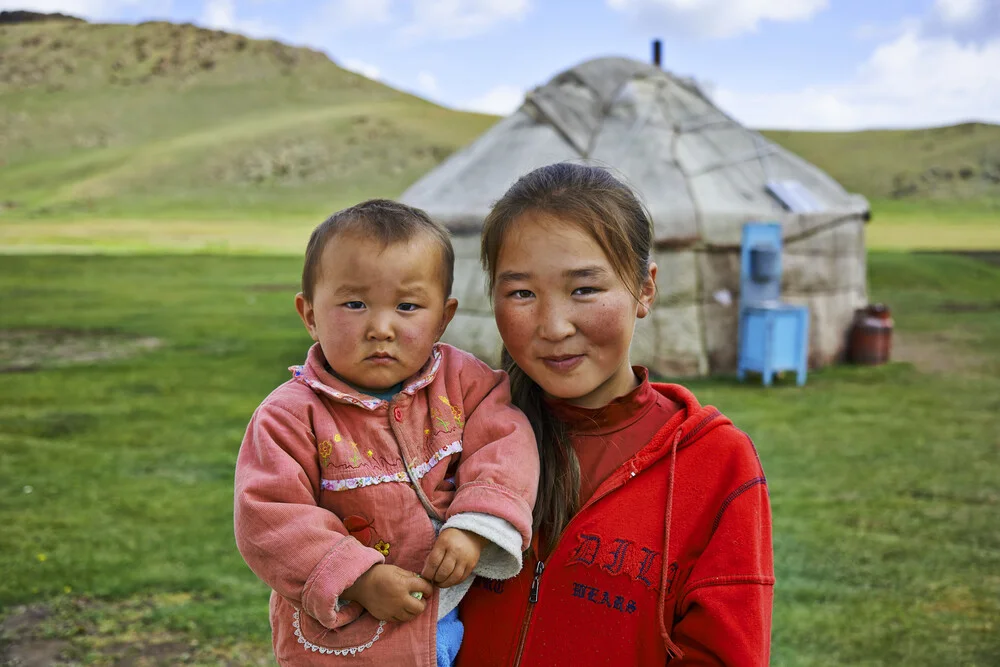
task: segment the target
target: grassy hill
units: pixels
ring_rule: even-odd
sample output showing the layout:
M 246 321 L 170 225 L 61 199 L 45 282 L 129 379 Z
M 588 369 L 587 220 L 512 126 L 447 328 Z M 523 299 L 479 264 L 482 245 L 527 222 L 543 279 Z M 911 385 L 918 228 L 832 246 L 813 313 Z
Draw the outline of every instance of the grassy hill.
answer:
M 366 196 L 397 196 L 407 185 L 497 121 L 495 117 L 449 110 L 344 70 L 319 52 L 186 25 L 152 22 L 135 25 L 100 25 L 66 19 L 0 25 L 0 213 L 8 219 L 85 217 L 89 218 L 271 220 L 277 217 L 314 219 L 331 209 Z M 769 131 L 764 134 L 828 171 L 850 189 L 874 199 L 921 203 L 935 200 L 993 206 L 1000 201 L 1000 126 L 972 124 L 926 130 L 831 133 Z
M 319 52 L 190 26 L 158 22 L 135 25 L 95 25 L 77 22 L 51 21 L 0 26 L 0 199 L 8 209 L 45 214 L 169 215 L 258 217 L 275 213 L 312 215 L 360 197 L 398 194 L 406 185 L 495 122 L 494 117 L 448 110 L 340 68 Z
M 765 136 L 819 166 L 850 190 L 861 193 L 872 199 L 975 201 L 992 199 L 1000 202 L 1000 126 L 978 123 L 966 123 L 952 126 L 914 130 L 883 130 L 840 133 L 824 132 L 764 131 Z

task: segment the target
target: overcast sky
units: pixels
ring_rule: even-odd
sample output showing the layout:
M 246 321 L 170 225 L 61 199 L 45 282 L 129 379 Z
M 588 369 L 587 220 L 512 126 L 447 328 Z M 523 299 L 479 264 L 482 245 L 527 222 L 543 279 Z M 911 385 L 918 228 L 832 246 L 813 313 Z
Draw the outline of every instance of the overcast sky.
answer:
M 96 21 L 133 22 L 155 18 L 196 24 L 318 48 L 345 67 L 452 107 L 504 114 L 518 107 L 524 92 L 581 61 L 603 55 L 622 55 L 647 60 L 652 37 L 664 39 L 664 68 L 699 80 L 722 108 L 747 124 L 758 128 L 845 129 L 938 125 L 971 120 L 1000 122 L 1000 0 L 0 0 L 0 8 L 68 12 Z

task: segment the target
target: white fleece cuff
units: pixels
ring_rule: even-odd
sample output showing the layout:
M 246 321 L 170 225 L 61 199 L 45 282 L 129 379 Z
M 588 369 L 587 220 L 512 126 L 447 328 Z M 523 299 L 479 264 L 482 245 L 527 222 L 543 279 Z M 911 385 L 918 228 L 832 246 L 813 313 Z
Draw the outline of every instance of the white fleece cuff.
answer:
M 441 528 L 456 528 L 482 536 L 489 541 L 482 551 L 478 564 L 473 570 L 474 574 L 459 584 L 447 589 L 441 589 L 439 600 L 438 615 L 439 620 L 456 607 L 471 586 L 476 575 L 491 579 L 505 580 L 516 576 L 522 568 L 521 535 L 513 525 L 505 520 L 485 513 L 465 512 L 454 515 L 445 522 Z
M 474 573 L 487 578 L 502 580 L 509 579 L 519 574 L 522 564 L 522 556 L 521 549 L 522 539 L 520 534 L 514 526 L 506 520 L 485 513 L 465 512 L 454 515 L 445 522 L 441 529 L 454 528 L 477 534 L 490 542 L 484 547 Z

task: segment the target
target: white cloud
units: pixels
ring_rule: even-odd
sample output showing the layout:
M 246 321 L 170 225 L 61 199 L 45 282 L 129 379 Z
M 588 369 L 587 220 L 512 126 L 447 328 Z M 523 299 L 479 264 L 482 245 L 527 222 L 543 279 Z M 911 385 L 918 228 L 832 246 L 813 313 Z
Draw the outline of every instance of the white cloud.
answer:
M 0 0 L 0 10 L 23 10 L 47 13 L 63 13 L 94 20 L 114 19 L 118 11 L 124 8 L 140 6 L 147 11 L 158 14 L 167 12 L 172 4 L 169 0 L 160 0 L 151 2 L 146 0 Z
M 986 0 L 936 0 L 935 5 L 935 11 L 940 18 L 947 24 L 952 25 L 967 25 L 981 16 L 984 12 L 986 8 Z
M 724 38 L 755 31 L 762 21 L 785 22 L 805 21 L 827 8 L 830 0 L 605 0 L 610 8 L 626 13 L 645 27 L 654 27 L 664 34 L 684 38 L 710 37 L 715 38 Z
M 524 91 L 514 86 L 508 85 L 499 85 L 480 96 L 457 105 L 460 109 L 501 116 L 508 115 L 520 107 L 524 99 Z
M 437 80 L 430 72 L 422 71 L 417 74 L 417 85 L 419 90 L 423 93 L 431 96 L 436 95 L 439 91 Z
M 206 0 L 201 17 L 202 24 L 206 26 L 223 30 L 229 30 L 234 29 L 236 25 L 235 8 L 235 0 Z
M 385 24 L 391 20 L 391 0 L 327 0 L 317 12 L 315 21 L 317 30 L 340 32 L 346 29 Z
M 237 17 L 236 0 L 205 0 L 198 23 L 204 27 L 238 33 L 255 37 L 271 36 L 273 33 L 264 22 L 254 19 L 242 19 Z
M 530 10 L 529 0 L 413 0 L 412 21 L 402 29 L 401 33 L 404 37 L 413 38 L 461 39 L 481 34 L 504 22 L 521 20 Z
M 966 120 L 1000 121 L 1000 38 L 981 44 L 961 42 L 953 37 L 924 35 L 914 28 L 877 47 L 849 80 L 836 84 L 806 87 L 800 90 L 768 94 L 719 88 L 714 97 L 718 104 L 741 121 L 753 127 L 798 129 L 851 129 L 871 127 L 913 127 L 945 124 Z
M 336 58 L 338 42 L 337 36 L 345 32 L 386 25 L 392 21 L 391 4 L 393 0 L 323 0 L 317 8 L 307 14 L 296 18 L 296 26 L 293 30 L 293 35 L 287 40 L 297 44 L 303 44 L 324 50 Z
M 922 34 L 933 37 L 945 35 L 953 37 L 962 42 L 974 42 L 982 44 L 1000 37 L 1000 3 L 996 0 L 936 0 L 934 6 L 922 23 Z
M 341 63 L 344 68 L 362 75 L 373 80 L 379 80 L 381 75 L 380 67 L 354 58 L 348 58 Z

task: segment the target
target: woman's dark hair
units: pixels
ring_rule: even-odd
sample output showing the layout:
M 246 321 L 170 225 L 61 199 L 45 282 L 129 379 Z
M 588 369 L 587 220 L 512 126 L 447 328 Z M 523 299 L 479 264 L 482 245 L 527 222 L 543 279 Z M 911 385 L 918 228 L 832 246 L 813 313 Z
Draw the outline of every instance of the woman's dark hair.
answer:
M 603 168 L 572 163 L 557 163 L 537 169 L 521 177 L 496 203 L 484 221 L 481 243 L 481 258 L 492 297 L 496 281 L 497 260 L 507 233 L 525 213 L 544 213 L 581 228 L 601 247 L 618 276 L 637 299 L 649 272 L 653 235 L 651 218 L 633 191 Z M 579 464 L 570 443 L 565 424 L 556 418 L 545 405 L 542 390 L 515 362 L 505 347 L 502 351 L 502 365 L 510 377 L 513 402 L 526 414 L 534 429 L 541 462 L 541 475 L 534 513 L 534 529 L 548 550 L 553 548 L 562 532 L 579 508 L 580 475 Z

